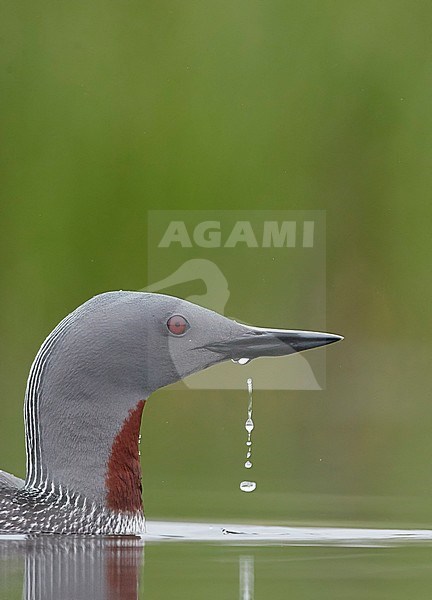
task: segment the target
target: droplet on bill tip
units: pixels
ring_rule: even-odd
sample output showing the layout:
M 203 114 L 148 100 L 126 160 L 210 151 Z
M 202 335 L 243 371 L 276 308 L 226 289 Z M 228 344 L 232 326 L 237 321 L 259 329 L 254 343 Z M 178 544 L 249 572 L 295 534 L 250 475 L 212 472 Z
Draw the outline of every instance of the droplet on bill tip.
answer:
M 245 365 L 249 362 L 250 362 L 251 359 L 247 358 L 240 358 L 238 361 L 239 364 L 241 365 Z
M 245 365 L 250 362 L 251 359 L 249 358 L 244 357 L 244 358 L 236 359 L 232 359 L 231 358 L 232 362 L 242 365 Z

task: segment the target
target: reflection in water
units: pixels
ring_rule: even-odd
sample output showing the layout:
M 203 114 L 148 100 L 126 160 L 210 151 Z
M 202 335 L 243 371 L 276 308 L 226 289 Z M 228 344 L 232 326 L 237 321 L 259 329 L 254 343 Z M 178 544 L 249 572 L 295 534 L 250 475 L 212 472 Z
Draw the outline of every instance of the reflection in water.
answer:
M 110 538 L 51 536 L 41 536 L 25 539 L 0 542 L 0 558 L 9 562 L 9 577 L 11 573 L 11 567 L 17 559 L 24 559 L 25 566 L 23 600 L 95 600 L 137 600 L 138 594 L 139 575 L 143 561 L 143 542 L 138 538 Z
M 239 556 L 239 600 L 254 600 L 254 556 Z
M 395 600 L 406 600 L 414 586 L 424 592 L 416 597 L 429 598 L 432 585 L 432 569 L 430 557 L 432 545 L 432 530 L 394 530 L 347 528 L 298 528 L 231 524 L 228 529 L 216 524 L 160 522 L 150 521 L 145 539 L 128 537 L 40 536 L 25 537 L 0 536 L 0 600 L 92 600 L 144 600 L 205 598 L 209 600 L 238 597 L 242 600 L 253 600 L 256 579 L 260 598 L 286 598 L 288 594 L 298 600 L 308 600 L 313 597 L 364 599 L 364 589 L 372 588 L 371 597 L 381 598 L 383 581 L 389 590 L 386 596 Z M 401 572 L 407 586 L 401 586 Z M 144 542 L 146 546 L 146 558 L 144 570 Z

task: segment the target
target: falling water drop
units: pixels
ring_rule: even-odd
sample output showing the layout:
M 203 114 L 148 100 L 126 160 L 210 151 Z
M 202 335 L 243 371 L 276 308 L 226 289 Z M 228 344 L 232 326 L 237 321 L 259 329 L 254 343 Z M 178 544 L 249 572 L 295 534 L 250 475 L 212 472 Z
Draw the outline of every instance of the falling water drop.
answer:
M 251 433 L 254 428 L 254 424 L 252 419 L 250 418 L 248 418 L 245 423 L 245 428 L 248 433 Z
M 240 487 L 241 491 L 247 492 L 251 492 L 255 490 L 257 485 L 256 482 L 248 481 L 243 481 L 240 483 Z
M 246 443 L 247 448 L 246 461 L 243 466 L 247 469 L 251 469 L 253 465 L 250 459 L 252 452 L 252 444 L 251 435 L 254 428 L 254 423 L 252 418 L 253 408 L 253 382 L 251 378 L 248 378 L 247 381 L 248 397 L 249 395 L 248 401 L 247 418 L 245 424 L 245 428 L 248 434 L 248 437 Z M 240 490 L 246 492 L 253 492 L 256 488 L 256 482 L 248 481 L 242 481 L 240 484 Z

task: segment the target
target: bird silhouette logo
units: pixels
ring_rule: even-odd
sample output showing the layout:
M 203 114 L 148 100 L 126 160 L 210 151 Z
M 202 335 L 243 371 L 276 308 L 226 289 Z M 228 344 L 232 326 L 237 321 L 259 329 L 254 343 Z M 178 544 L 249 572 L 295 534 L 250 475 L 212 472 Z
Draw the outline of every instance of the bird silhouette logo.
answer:
M 272 390 L 318 390 L 322 388 L 317 379 L 310 364 L 303 354 L 298 353 L 287 356 L 269 358 L 265 357 L 258 358 L 246 364 L 240 369 L 229 363 L 222 363 L 183 379 L 183 384 L 192 389 L 245 389 L 245 380 L 250 377 L 254 379 L 254 388 Z M 141 291 L 165 293 L 165 290 L 182 285 L 196 282 L 204 284 L 204 292 L 197 294 L 188 294 L 184 299 L 229 317 L 233 319 L 232 315 L 226 315 L 226 308 L 230 295 L 228 280 L 218 265 L 213 261 L 201 258 L 193 258 L 182 263 L 177 269 L 158 281 L 144 287 Z M 173 385 L 181 386 L 181 382 Z

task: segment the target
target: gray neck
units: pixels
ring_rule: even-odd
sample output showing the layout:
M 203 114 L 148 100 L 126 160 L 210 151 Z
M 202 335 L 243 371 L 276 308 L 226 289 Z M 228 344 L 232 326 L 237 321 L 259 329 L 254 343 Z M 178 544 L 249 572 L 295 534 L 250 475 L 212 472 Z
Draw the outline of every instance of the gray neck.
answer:
M 107 295 L 97 302 L 97 311 L 83 305 L 62 321 L 45 340 L 33 363 L 28 380 L 25 402 L 25 419 L 27 462 L 26 488 L 47 489 L 66 489 L 71 493 L 82 495 L 93 502 L 104 504 L 107 493 L 106 482 L 108 465 L 114 442 L 123 425 L 140 400 L 144 400 L 149 394 L 146 389 L 144 368 L 140 364 L 145 351 L 142 345 L 146 341 L 137 336 L 136 347 L 123 347 L 122 331 L 104 310 L 104 303 L 111 308 L 110 299 Z

